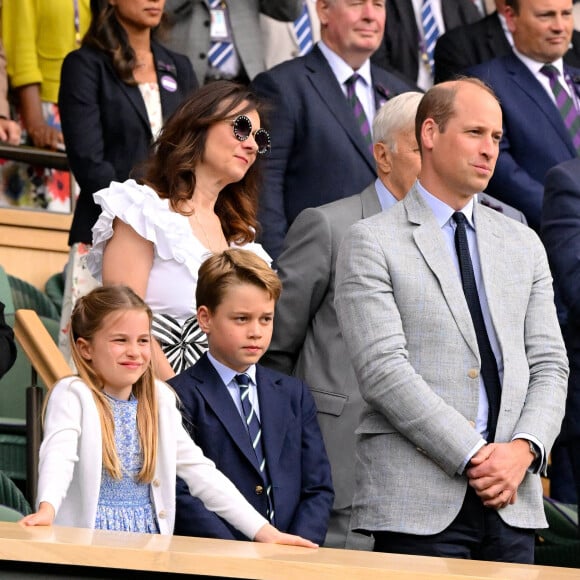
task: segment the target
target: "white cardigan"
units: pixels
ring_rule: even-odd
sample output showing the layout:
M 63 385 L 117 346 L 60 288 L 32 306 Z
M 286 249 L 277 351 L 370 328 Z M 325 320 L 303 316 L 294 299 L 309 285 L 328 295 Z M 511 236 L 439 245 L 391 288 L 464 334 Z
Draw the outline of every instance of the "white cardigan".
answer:
M 94 528 L 102 474 L 102 442 L 100 421 L 96 405 L 89 387 L 79 377 L 68 377 L 59 381 L 50 393 L 44 423 L 44 437 L 40 450 L 39 477 L 37 504 L 44 501 L 51 503 L 56 512 L 55 525 Z M 156 381 L 159 411 L 159 442 L 155 476 L 151 484 L 153 503 L 161 534 L 172 534 L 175 520 L 175 487 L 177 474 L 186 481 L 192 495 L 200 498 L 208 510 L 214 511 L 251 539 L 267 521 L 250 505 L 235 487 L 202 452 L 183 428 L 181 414 L 177 408 L 175 394 L 164 382 Z

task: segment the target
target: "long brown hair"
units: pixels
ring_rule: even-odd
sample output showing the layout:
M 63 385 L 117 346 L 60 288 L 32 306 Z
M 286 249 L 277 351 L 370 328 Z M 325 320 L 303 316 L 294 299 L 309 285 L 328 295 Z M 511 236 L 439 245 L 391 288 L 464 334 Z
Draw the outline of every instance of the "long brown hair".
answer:
M 196 185 L 195 167 L 203 160 L 208 128 L 231 117 L 236 109 L 240 114 L 254 111 L 261 112 L 262 108 L 256 96 L 245 86 L 229 81 L 215 81 L 195 91 L 191 97 L 183 103 L 166 123 L 155 145 L 154 153 L 144 165 L 144 183 L 153 188 L 161 198 L 169 199 L 172 210 L 189 215 L 182 211 L 182 202 L 192 198 Z M 220 192 L 215 208 L 227 241 L 241 244 L 253 241 L 258 227 L 257 216 L 259 173 L 257 160 L 239 182 L 229 184 Z
M 90 341 L 102 326 L 105 318 L 111 314 L 131 310 L 143 311 L 147 313 L 151 325 L 152 312 L 139 296 L 126 286 L 109 286 L 96 288 L 78 300 L 72 312 L 70 338 L 72 355 L 78 374 L 91 390 L 99 414 L 102 433 L 103 465 L 114 479 L 122 478 L 121 466 L 115 444 L 113 414 L 107 398 L 103 391 L 103 380 L 80 352 L 76 341 L 80 338 Z M 151 362 L 146 370 L 133 386 L 132 393 L 138 401 L 137 408 L 137 423 L 143 460 L 143 464 L 138 477 L 140 482 L 151 482 L 155 471 L 158 443 L 158 407 L 154 377 Z
M 82 40 L 82 46 L 89 46 L 107 54 L 111 58 L 113 67 L 122 82 L 132 86 L 138 85 L 133 75 L 137 61 L 135 53 L 129 42 L 128 36 L 125 30 L 118 20 L 114 6 L 109 4 L 109 0 L 90 0 L 91 20 L 88 30 Z

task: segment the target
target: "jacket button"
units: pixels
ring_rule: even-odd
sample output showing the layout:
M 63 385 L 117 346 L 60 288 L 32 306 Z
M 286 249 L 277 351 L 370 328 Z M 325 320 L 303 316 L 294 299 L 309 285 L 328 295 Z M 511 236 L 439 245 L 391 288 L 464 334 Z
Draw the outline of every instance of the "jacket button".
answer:
M 259 485 L 258 484 L 255 488 L 255 491 L 256 495 L 261 495 L 263 492 L 263 486 Z
M 469 421 L 469 425 L 473 428 L 475 428 L 476 423 L 473 421 Z
M 202 60 L 206 59 L 207 55 L 208 54 L 201 52 L 203 53 L 199 53 L 199 58 Z
M 166 514 L 165 510 L 161 510 L 160 512 L 159 510 L 158 516 L 161 520 L 162 519 L 166 518 Z
M 477 369 L 473 368 L 471 369 L 469 369 L 468 374 L 469 378 L 473 379 L 478 378 L 479 374 L 479 372 Z

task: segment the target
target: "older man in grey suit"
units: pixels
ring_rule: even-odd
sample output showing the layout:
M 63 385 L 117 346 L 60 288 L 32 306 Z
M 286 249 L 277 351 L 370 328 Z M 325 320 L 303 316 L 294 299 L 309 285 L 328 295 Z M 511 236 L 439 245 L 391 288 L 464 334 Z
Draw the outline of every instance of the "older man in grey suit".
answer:
M 317 406 L 319 422 L 331 464 L 335 497 L 334 506 L 325 543 L 327 547 L 371 549 L 373 543 L 363 536 L 349 533 L 351 507 L 354 488 L 354 431 L 359 421 L 362 402 L 350 360 L 339 330 L 334 307 L 334 271 L 339 246 L 346 229 L 359 219 L 370 216 L 390 207 L 403 197 L 413 183 L 420 168 L 420 160 L 414 130 L 415 113 L 422 94 L 408 91 L 384 103 L 376 116 L 373 125 L 373 152 L 379 177 L 361 193 L 317 208 L 309 208 L 300 213 L 288 232 L 277 266 L 283 285 L 283 292 L 276 309 L 273 339 L 262 363 L 288 374 L 295 374 L 309 384 Z
M 552 282 L 543 247 L 533 231 L 473 201 L 474 195 L 486 187 L 496 163 L 502 131 L 501 108 L 490 89 L 473 78 L 434 86 L 420 102 L 416 123 L 423 165 L 417 182 L 402 202 L 385 212 L 352 225 L 343 242 L 337 262 L 336 299 L 337 314 L 366 406 L 357 434 L 357 481 L 353 509 L 353 527 L 374 534 L 376 551 L 522 562 L 533 562 L 534 528 L 546 527 L 539 471 L 545 469 L 547 455 L 560 427 L 564 408 L 568 365 L 553 302 Z

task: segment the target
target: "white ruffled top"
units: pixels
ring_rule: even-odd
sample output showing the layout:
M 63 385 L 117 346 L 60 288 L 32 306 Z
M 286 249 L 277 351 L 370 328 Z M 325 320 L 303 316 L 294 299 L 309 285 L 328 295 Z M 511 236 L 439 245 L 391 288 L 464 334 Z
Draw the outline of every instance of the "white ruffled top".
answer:
M 102 212 L 93 229 L 93 246 L 87 257 L 87 268 L 97 280 L 101 281 L 103 253 L 107 242 L 113 235 L 113 220 L 117 218 L 132 227 L 139 235 L 154 244 L 154 260 L 149 279 L 145 299 L 153 312 L 170 315 L 181 324 L 196 313 L 195 293 L 200 264 L 212 254 L 194 234 L 187 217 L 171 210 L 169 200 L 160 198 L 154 190 L 131 179 L 122 183 L 112 182 L 109 187 L 94 193 L 94 201 L 102 207 Z M 271 259 L 260 244 L 253 242 L 241 246 L 231 243 L 231 247 L 239 247 L 252 251 L 271 265 Z M 129 254 L 126 260 L 132 260 Z

